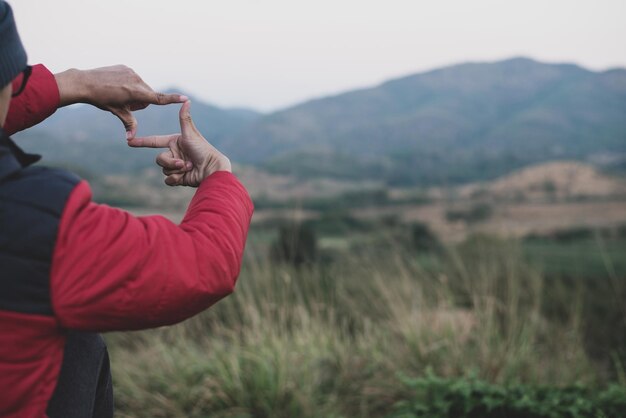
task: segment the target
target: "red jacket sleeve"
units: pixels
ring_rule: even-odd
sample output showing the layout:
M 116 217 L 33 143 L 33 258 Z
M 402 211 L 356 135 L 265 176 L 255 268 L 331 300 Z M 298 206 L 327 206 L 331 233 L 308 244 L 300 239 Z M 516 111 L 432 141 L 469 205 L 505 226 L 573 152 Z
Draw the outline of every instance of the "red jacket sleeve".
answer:
M 45 66 L 39 64 L 32 67 L 32 72 L 22 93 L 11 100 L 9 109 L 3 129 L 10 135 L 28 128 L 41 122 L 54 113 L 60 104 L 60 97 L 57 83 L 55 77 Z M 13 91 L 19 89 L 22 81 L 21 73 L 13 82 Z
M 167 325 L 181 321 L 202 311 L 233 291 L 240 267 L 248 229 L 253 210 L 253 205 L 245 189 L 233 175 L 227 172 L 216 172 L 202 182 L 190 204 L 182 223 L 178 226 L 161 216 L 135 217 L 125 211 L 93 203 L 87 182 L 80 183 L 72 193 L 63 213 L 53 258 L 51 277 L 51 296 L 53 309 L 61 325 L 73 329 L 97 331 L 139 329 Z

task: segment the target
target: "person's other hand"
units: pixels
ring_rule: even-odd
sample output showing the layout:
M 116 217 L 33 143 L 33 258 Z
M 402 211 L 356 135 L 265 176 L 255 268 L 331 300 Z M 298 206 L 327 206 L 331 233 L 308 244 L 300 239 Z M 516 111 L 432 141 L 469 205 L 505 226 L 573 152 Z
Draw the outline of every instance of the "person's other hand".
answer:
M 129 67 L 122 65 L 118 65 L 88 70 L 71 69 L 55 75 L 60 95 L 60 107 L 75 103 L 87 103 L 112 113 L 120 119 L 125 127 L 127 140 L 135 137 L 137 128 L 137 122 L 131 111 L 143 109 L 152 104 L 162 105 L 185 102 L 188 98 L 179 94 L 167 94 L 155 92 Z
M 196 187 L 207 177 L 217 171 L 232 171 L 229 159 L 208 142 L 199 132 L 193 123 L 190 113 L 191 101 L 186 101 L 182 106 L 179 113 L 181 130 L 180 134 L 140 137 L 134 138 L 128 141 L 128 145 L 132 147 L 167 148 L 169 149 L 158 155 L 156 160 L 157 164 L 163 168 L 163 172 L 166 177 L 164 181 L 167 185 L 174 186 L 180 185 Z

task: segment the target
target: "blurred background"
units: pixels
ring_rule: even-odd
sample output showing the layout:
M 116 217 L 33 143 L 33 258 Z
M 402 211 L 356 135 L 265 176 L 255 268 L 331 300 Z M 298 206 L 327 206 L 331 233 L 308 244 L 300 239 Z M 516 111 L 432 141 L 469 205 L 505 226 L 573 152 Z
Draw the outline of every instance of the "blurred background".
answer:
M 342 1 L 290 2 L 285 0 L 213 2 L 23 0 L 12 4 L 30 63 L 43 63 L 55 73 L 72 67 L 84 69 L 121 63 L 132 67 L 152 88 L 183 93 L 192 98 L 192 114 L 198 129 L 233 161 L 235 170 L 257 205 L 237 292 L 205 314 L 170 329 L 109 335 L 119 416 L 327 417 L 448 416 L 433 399 L 478 404 L 500 389 L 520 385 L 532 398 L 535 388 L 549 386 L 554 411 L 571 400 L 575 414 L 602 407 L 606 416 L 626 416 L 626 301 L 626 9 L 623 0 L 575 1 Z M 161 213 L 178 223 L 194 190 L 167 188 L 153 159 L 158 151 L 127 148 L 122 125 L 115 117 L 84 105 L 61 109 L 43 124 L 15 136 L 26 150 L 42 153 L 47 164 L 68 167 L 90 181 L 97 201 L 125 208 L 139 215 Z M 178 132 L 177 106 L 137 111 L 140 135 Z M 492 399 L 480 417 L 501 404 L 511 408 L 518 396 Z

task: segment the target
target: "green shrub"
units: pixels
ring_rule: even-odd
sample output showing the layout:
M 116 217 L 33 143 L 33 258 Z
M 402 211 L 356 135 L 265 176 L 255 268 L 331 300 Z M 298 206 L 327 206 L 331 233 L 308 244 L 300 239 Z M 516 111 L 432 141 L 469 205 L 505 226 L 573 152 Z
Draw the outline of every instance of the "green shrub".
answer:
M 435 235 L 425 223 L 418 222 L 411 225 L 411 241 L 413 246 L 417 251 L 428 252 L 436 251 L 440 249 L 441 245 L 439 241 Z
M 581 226 L 581 227 L 572 228 L 555 231 L 552 238 L 556 241 L 561 242 L 570 242 L 579 240 L 584 239 L 589 239 L 593 238 L 594 234 L 594 230 L 592 228 L 588 227 Z
M 569 418 L 620 418 L 626 416 L 626 387 L 614 385 L 602 390 L 594 390 L 581 386 L 573 386 L 564 388 L 521 385 L 498 386 L 476 379 L 445 379 L 428 374 L 425 378 L 403 379 L 412 391 L 412 399 L 400 401 L 392 418 Z
M 364 221 L 354 217 L 344 210 L 336 210 L 322 213 L 319 218 L 310 219 L 304 222 L 304 224 L 314 230 L 315 230 L 316 234 L 330 236 L 339 236 L 348 234 L 354 232 L 369 232 L 374 226 L 372 222 Z
M 284 225 L 279 228 L 279 232 L 277 240 L 273 244 L 271 250 L 271 259 L 277 262 L 286 262 L 298 266 L 312 263 L 317 259 L 318 253 L 317 237 L 313 229 L 309 226 L 301 223 Z

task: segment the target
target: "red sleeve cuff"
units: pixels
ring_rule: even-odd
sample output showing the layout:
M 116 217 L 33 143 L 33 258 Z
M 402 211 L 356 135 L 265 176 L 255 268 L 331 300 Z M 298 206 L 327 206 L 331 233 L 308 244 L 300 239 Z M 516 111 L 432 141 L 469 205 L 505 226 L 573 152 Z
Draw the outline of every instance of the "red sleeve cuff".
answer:
M 60 104 L 60 97 L 57 83 L 53 74 L 43 64 L 39 64 L 32 67 L 32 73 L 22 93 L 11 100 L 8 114 L 3 129 L 10 135 L 33 126 L 41 122 L 54 113 Z M 13 82 L 13 90 L 19 89 L 22 81 L 22 73 Z
M 235 205 L 225 204 L 223 209 L 227 212 L 231 212 L 242 224 L 249 224 L 249 222 L 254 210 L 254 205 L 247 191 L 235 175 L 227 171 L 217 171 L 203 180 L 190 204 L 183 223 L 196 213 L 198 207 L 202 206 L 201 202 L 214 193 L 216 187 L 224 189 L 224 193 L 228 194 L 236 199 L 241 204 Z

